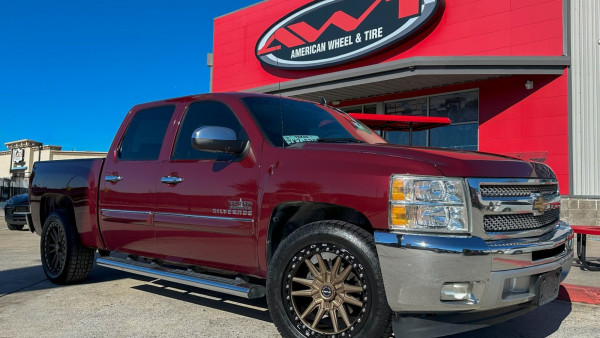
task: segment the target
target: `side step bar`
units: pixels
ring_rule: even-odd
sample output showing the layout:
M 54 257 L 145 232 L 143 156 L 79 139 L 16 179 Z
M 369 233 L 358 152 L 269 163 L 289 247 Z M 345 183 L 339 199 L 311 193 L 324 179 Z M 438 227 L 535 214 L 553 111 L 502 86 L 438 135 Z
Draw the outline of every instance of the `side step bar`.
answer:
M 97 264 L 102 266 L 132 273 L 169 281 L 227 294 L 250 299 L 260 298 L 265 296 L 266 291 L 264 286 L 248 283 L 239 279 L 231 279 L 203 274 L 194 272 L 161 267 L 155 264 L 150 264 L 112 257 L 102 257 L 97 259 Z

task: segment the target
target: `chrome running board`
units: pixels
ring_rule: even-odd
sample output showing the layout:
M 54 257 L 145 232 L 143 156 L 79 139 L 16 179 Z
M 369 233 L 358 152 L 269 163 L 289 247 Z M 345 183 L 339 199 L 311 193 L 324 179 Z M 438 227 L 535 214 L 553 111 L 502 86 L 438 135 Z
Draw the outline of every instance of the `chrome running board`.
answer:
M 160 279 L 227 294 L 250 299 L 260 298 L 265 296 L 265 287 L 260 285 L 252 284 L 239 279 L 231 279 L 188 271 L 166 268 L 156 265 L 112 257 L 102 257 L 97 259 L 97 264 L 102 266 L 132 273 Z

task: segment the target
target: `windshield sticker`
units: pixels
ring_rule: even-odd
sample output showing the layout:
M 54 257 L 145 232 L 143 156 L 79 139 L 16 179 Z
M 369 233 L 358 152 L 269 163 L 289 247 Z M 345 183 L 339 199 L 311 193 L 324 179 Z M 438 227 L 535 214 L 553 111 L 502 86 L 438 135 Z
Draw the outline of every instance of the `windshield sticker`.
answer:
M 319 140 L 319 137 L 315 135 L 284 135 L 283 138 L 285 142 L 289 145 L 306 142 L 315 142 Z

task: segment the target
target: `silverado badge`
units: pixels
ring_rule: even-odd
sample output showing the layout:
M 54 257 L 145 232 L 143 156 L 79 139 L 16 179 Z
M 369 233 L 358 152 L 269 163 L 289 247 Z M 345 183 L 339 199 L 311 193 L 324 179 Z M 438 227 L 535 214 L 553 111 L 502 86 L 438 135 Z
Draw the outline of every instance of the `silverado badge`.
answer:
M 212 209 L 213 214 L 229 215 L 242 216 L 253 216 L 252 207 L 253 209 L 253 203 L 248 201 L 243 201 L 240 197 L 239 201 L 228 201 L 229 209 L 215 209 L 217 208 Z

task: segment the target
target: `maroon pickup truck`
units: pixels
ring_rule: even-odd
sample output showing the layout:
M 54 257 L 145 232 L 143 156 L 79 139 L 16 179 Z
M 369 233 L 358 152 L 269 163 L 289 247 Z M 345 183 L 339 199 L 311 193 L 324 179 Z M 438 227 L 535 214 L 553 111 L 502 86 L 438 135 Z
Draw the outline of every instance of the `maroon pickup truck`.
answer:
M 378 337 L 388 335 L 432 336 L 449 334 L 490 325 L 524 313 L 557 297 L 559 284 L 568 274 L 573 254 L 573 231 L 560 218 L 560 198 L 557 178 L 548 166 L 490 154 L 392 145 L 354 118 L 326 105 L 272 96 L 238 93 L 191 96 L 138 105 L 128 113 L 105 159 L 73 160 L 36 163 L 30 182 L 31 224 L 41 238 L 41 259 L 45 275 L 55 283 L 74 283 L 86 279 L 98 251 L 97 264 L 113 268 L 249 298 L 266 297 L 273 322 L 284 337 Z

